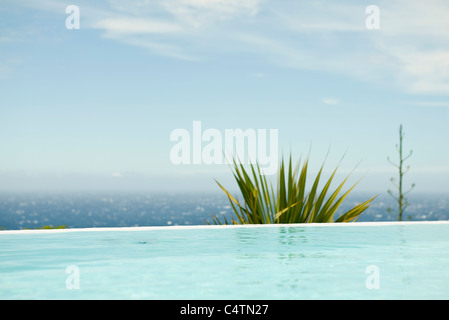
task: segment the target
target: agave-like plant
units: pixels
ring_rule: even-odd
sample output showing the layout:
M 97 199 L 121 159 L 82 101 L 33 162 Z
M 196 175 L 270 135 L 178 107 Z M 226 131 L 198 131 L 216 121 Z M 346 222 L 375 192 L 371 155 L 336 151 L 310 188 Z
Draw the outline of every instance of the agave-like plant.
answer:
M 250 164 L 250 171 L 245 169 L 243 165 L 238 163 L 234 160 L 234 176 L 244 201 L 243 205 L 235 198 L 217 181 L 216 182 L 229 198 L 235 217 L 229 222 L 225 217 L 222 222 L 217 216 L 212 217 L 213 224 L 264 224 L 287 223 L 307 223 L 346 222 L 357 221 L 359 217 L 369 206 L 375 197 L 357 205 L 335 218 L 336 213 L 343 201 L 354 188 L 357 183 L 344 193 L 338 196 L 349 177 L 349 175 L 333 192 L 329 193 L 330 186 L 338 168 L 334 170 L 332 174 L 323 187 L 319 190 L 319 184 L 323 169 L 324 163 L 317 175 L 309 192 L 306 193 L 306 182 L 308 166 L 308 159 L 304 162 L 299 172 L 299 162 L 293 169 L 291 155 L 287 169 L 282 158 L 278 172 L 276 192 L 263 174 L 258 164 Z

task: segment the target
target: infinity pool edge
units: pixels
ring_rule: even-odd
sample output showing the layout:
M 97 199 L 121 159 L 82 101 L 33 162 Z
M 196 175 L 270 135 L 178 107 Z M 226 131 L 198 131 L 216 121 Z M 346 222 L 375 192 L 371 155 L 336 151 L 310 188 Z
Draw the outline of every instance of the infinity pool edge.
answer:
M 381 222 L 362 222 L 340 223 L 308 223 L 286 224 L 257 224 L 235 225 L 189 225 L 167 226 L 149 226 L 127 227 L 104 227 L 82 228 L 50 229 L 17 230 L 4 230 L 0 231 L 0 236 L 4 234 L 16 234 L 39 233 L 56 233 L 79 232 L 102 231 L 139 231 L 162 230 L 211 229 L 245 228 L 282 227 L 294 227 L 298 226 L 305 227 L 331 227 L 342 226 L 346 227 L 369 226 L 379 226 L 402 225 L 433 224 L 449 224 L 449 220 L 443 220 L 441 221 L 403 221 Z

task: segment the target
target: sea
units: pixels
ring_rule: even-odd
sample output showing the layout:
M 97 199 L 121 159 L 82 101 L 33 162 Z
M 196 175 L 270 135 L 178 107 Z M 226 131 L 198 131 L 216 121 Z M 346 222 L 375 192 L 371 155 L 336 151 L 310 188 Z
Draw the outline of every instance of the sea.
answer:
M 221 219 L 233 217 L 233 212 L 228 199 L 224 193 L 179 193 L 157 192 L 4 192 L 0 193 L 0 230 L 36 229 L 45 226 L 57 226 L 64 225 L 70 228 L 110 227 L 164 226 L 213 224 L 212 216 L 217 216 Z M 403 220 L 420 221 L 426 221 L 449 220 L 449 194 L 416 194 L 408 196 L 409 205 L 403 215 Z M 387 193 L 378 195 L 371 205 L 359 218 L 358 222 L 381 221 L 393 221 L 398 220 L 397 211 L 397 204 Z M 355 193 L 344 201 L 338 214 L 365 200 L 369 199 L 372 195 L 360 193 Z M 393 209 L 393 213 L 388 213 L 387 208 Z

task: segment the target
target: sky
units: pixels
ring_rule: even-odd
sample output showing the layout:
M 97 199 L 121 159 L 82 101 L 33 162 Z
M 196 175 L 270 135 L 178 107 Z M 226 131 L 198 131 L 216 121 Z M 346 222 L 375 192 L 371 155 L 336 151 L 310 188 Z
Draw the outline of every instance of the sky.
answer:
M 398 129 L 402 123 L 405 134 L 403 153 L 414 152 L 405 164 L 411 167 L 405 177 L 404 187 L 416 183 L 416 192 L 449 192 L 449 1 L 358 1 L 218 0 L 60 1 L 2 0 L 0 4 L 0 190 L 135 190 L 194 191 L 218 190 L 214 178 L 232 187 L 232 170 L 227 164 L 174 164 L 169 155 L 176 142 L 169 139 L 176 128 L 192 133 L 194 121 L 201 121 L 202 130 L 213 129 L 224 135 L 225 129 L 277 129 L 279 157 L 292 155 L 295 162 L 309 156 L 312 173 L 324 163 L 328 173 L 338 166 L 339 178 L 351 174 L 360 191 L 383 193 L 393 187 L 389 179 L 398 175 L 386 157 L 397 162 Z M 371 4 L 378 8 L 377 28 L 371 28 L 373 11 L 366 11 Z M 79 8 L 79 28 L 74 28 L 74 11 L 66 11 L 71 4 Z

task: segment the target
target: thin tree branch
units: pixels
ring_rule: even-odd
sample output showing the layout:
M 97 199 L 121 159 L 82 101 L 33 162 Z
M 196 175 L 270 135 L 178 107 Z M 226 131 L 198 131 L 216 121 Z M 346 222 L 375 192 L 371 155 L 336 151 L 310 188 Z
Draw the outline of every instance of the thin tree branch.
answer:
M 392 161 L 391 161 L 389 157 L 387 159 L 388 163 L 389 162 L 396 167 L 399 167 L 399 165 L 398 165 Z
M 409 155 L 404 158 L 403 157 L 403 161 L 408 160 L 406 159 L 410 158 L 413 153 L 412 149 L 409 154 Z

